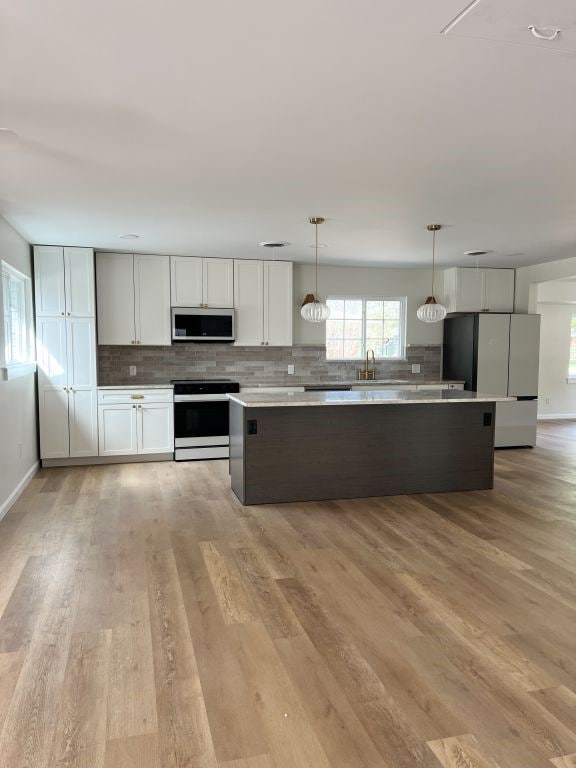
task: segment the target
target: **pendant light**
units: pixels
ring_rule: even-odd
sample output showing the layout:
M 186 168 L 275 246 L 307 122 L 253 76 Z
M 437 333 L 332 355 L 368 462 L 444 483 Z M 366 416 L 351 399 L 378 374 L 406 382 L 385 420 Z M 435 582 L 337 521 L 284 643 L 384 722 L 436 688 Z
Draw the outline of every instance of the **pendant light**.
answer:
M 433 236 L 432 253 L 432 276 L 431 295 L 428 296 L 424 304 L 417 309 L 417 316 L 419 320 L 429 323 L 442 321 L 446 317 L 447 311 L 445 307 L 437 302 L 434 293 L 435 265 L 435 242 L 436 234 L 443 226 L 439 224 L 432 224 L 427 226 L 427 229 L 432 232 Z
M 330 308 L 318 298 L 318 225 L 323 223 L 325 219 L 321 217 L 310 217 L 309 222 L 315 226 L 315 294 L 310 293 L 306 295 L 301 308 L 301 315 L 303 319 L 309 322 L 319 323 L 324 322 L 330 317 Z

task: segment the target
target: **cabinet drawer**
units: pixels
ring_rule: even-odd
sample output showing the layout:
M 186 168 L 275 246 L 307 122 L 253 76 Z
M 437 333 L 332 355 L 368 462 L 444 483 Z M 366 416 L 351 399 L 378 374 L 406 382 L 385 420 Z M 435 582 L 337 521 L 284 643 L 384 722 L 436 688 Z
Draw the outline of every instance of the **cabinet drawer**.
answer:
M 164 403 L 173 401 L 173 389 L 140 389 L 136 388 L 128 390 L 98 390 L 98 403 L 102 405 L 107 404 L 133 404 L 156 403 Z

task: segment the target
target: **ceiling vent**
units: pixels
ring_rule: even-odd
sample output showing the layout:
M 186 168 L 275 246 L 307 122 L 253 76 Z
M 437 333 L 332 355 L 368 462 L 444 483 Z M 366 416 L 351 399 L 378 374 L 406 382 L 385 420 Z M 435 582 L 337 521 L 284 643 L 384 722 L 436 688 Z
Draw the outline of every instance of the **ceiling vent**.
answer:
M 282 248 L 290 245 L 290 243 L 283 241 L 263 241 L 258 244 L 264 248 L 274 249 L 278 248 Z

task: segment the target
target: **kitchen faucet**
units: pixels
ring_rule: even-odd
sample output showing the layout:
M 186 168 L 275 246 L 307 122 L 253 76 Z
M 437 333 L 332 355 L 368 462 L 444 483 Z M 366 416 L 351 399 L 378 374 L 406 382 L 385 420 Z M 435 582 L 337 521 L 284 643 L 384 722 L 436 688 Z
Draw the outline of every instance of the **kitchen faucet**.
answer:
M 376 376 L 375 357 L 373 350 L 367 350 L 366 353 L 365 365 L 363 369 L 357 369 L 357 380 L 375 380 Z M 373 365 L 370 368 L 370 362 Z

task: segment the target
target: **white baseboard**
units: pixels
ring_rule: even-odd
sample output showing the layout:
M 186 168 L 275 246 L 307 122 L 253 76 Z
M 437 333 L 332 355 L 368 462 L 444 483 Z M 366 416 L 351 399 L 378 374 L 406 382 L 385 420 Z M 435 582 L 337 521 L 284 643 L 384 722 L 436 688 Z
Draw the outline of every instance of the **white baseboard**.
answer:
M 558 414 L 538 414 L 537 419 L 545 421 L 546 420 L 576 420 L 576 413 L 560 413 Z
M 39 463 L 37 460 L 28 471 L 10 495 L 0 506 L 0 520 L 4 517 L 20 496 L 30 481 L 39 469 Z

